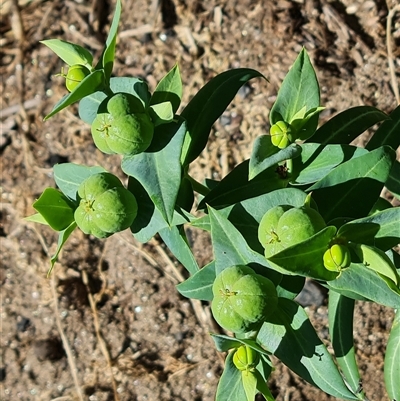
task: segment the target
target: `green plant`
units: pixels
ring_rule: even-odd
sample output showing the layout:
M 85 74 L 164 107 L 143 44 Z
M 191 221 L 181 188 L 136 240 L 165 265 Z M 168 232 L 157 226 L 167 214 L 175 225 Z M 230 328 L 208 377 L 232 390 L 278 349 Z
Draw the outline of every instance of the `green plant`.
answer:
M 212 334 L 217 349 L 222 352 L 229 351 L 216 395 L 218 401 L 254 400 L 255 393 L 261 392 L 268 401 L 274 399 L 266 384 L 272 371 L 271 354 L 278 358 L 302 378 L 334 397 L 349 400 L 366 400 L 366 395 L 359 388 L 360 377 L 355 356 L 352 321 L 355 300 L 375 302 L 398 310 L 391 330 L 385 359 L 384 376 L 389 399 L 400 399 L 400 340 L 399 321 L 400 317 L 399 256 L 393 248 L 400 242 L 400 209 L 379 197 L 384 186 L 400 200 L 400 163 L 396 161 L 395 152 L 400 143 L 400 106 L 389 115 L 371 106 L 360 106 L 343 111 L 319 127 L 320 99 L 318 81 L 306 51 L 302 50 L 284 80 L 270 114 L 271 135 L 263 135 L 255 140 L 251 157 L 231 170 L 221 181 L 207 180 L 201 184 L 190 177 L 190 165 L 202 152 L 206 145 L 212 125 L 227 107 L 241 86 L 253 78 L 265 79 L 259 71 L 242 68 L 223 72 L 208 82 L 178 114 L 183 89 L 177 65 L 158 84 L 152 94 L 140 78 L 111 77 L 121 5 L 119 1 L 101 59 L 94 65 L 92 55 L 82 47 L 55 39 L 42 41 L 70 66 L 78 64 L 87 68 L 90 73 L 77 79 L 71 92 L 59 101 L 45 120 L 78 100 L 80 118 L 91 126 L 95 144 L 106 153 L 122 154 L 121 168 L 128 178 L 127 187 L 99 166 L 87 167 L 69 163 L 54 165 L 55 181 L 59 189 L 48 188 L 33 205 L 38 213 L 27 220 L 48 225 L 59 233 L 58 249 L 51 260 L 51 270 L 63 245 L 78 225 L 84 232 L 104 237 L 128 227 L 138 241 L 147 242 L 157 233 L 188 272 L 189 278 L 176 287 L 183 296 L 211 302 L 215 319 L 233 334 Z M 329 326 L 333 356 L 318 336 L 305 311 L 295 300 L 307 278 L 317 280 L 329 290 Z M 190 249 L 184 229 L 185 225 L 210 232 L 214 258 L 208 265 L 199 267 Z M 379 122 L 379 127 L 364 149 L 350 144 L 355 138 Z M 192 208 L 197 193 L 199 215 Z

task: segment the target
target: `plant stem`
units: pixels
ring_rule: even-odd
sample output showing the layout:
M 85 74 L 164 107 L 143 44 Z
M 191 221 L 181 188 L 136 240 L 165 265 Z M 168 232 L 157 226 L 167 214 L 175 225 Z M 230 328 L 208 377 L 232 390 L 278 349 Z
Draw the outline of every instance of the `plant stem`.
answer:
M 293 160 L 291 159 L 287 159 L 286 161 L 286 165 L 287 171 L 289 175 L 292 175 L 293 171 Z

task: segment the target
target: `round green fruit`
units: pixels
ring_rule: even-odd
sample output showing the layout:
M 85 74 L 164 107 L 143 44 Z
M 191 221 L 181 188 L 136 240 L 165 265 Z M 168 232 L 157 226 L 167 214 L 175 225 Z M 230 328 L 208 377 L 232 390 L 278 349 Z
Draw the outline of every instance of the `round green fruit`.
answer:
M 118 117 L 130 114 L 140 113 L 144 113 L 145 111 L 143 104 L 139 98 L 131 94 L 127 93 L 117 93 L 109 98 L 107 102 L 107 109 L 110 114 L 114 117 Z
M 265 256 L 268 258 L 277 253 L 289 247 L 304 241 L 311 237 L 326 227 L 325 222 L 320 214 L 314 209 L 308 206 L 304 206 L 297 208 L 285 205 L 281 206 L 277 206 L 267 211 L 261 220 L 258 233 L 260 242 L 265 250 Z
M 91 234 L 99 238 L 105 238 L 115 233 L 126 229 L 131 226 L 137 214 L 137 203 L 133 194 L 122 185 L 118 178 L 109 173 L 99 173 L 91 176 L 82 182 L 78 189 L 78 198 L 80 201 L 79 205 L 74 214 L 75 220 L 79 228 L 86 234 Z
M 225 269 L 217 276 L 213 284 L 213 291 L 212 312 L 215 319 L 220 326 L 227 330 L 237 333 L 245 333 L 255 329 L 269 316 L 273 313 L 277 306 L 278 299 L 275 287 L 271 280 L 254 272 L 250 267 L 243 265 L 236 265 Z
M 66 77 L 66 87 L 68 91 L 72 92 L 80 83 L 84 78 L 90 74 L 90 72 L 88 68 L 83 65 L 76 64 L 69 67 Z
M 245 345 L 241 345 L 235 352 L 233 356 L 233 362 L 236 368 L 241 371 L 254 371 L 254 370 L 258 363 L 260 358 L 259 353 L 252 348 Z
M 270 127 L 270 129 L 271 141 L 273 145 L 279 147 L 277 148 L 283 149 L 287 147 L 291 142 L 290 140 L 291 136 L 291 130 L 290 126 L 283 121 L 279 121 Z
M 265 249 L 268 249 L 269 254 L 274 254 L 279 252 L 284 249 L 284 246 L 280 240 L 277 233 L 278 226 L 278 222 L 285 212 L 294 207 L 293 206 L 285 205 L 280 205 L 282 206 L 277 206 L 267 211 L 264 215 L 260 223 L 258 230 L 258 237 L 259 241 Z
M 152 141 L 154 130 L 154 126 L 149 116 L 145 113 L 121 115 L 115 118 L 112 114 L 106 113 L 99 113 L 96 117 L 92 124 L 91 129 L 92 134 L 95 145 L 103 152 L 109 154 L 114 153 L 124 155 L 133 155 L 138 154 L 146 150 Z
M 340 272 L 344 268 L 348 267 L 351 263 L 351 257 L 350 252 L 347 246 L 338 244 L 334 244 L 324 253 L 323 258 L 324 265 L 326 269 L 336 272 Z

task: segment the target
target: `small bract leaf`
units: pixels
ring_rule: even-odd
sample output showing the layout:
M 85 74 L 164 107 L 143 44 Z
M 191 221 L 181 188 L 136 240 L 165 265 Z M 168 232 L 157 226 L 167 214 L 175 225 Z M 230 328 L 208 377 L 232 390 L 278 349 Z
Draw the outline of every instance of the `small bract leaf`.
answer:
M 36 202 L 34 202 L 33 206 L 43 217 L 49 225 L 52 228 L 57 231 L 62 231 L 74 221 L 74 212 L 76 205 L 61 192 L 53 188 L 47 188 Z

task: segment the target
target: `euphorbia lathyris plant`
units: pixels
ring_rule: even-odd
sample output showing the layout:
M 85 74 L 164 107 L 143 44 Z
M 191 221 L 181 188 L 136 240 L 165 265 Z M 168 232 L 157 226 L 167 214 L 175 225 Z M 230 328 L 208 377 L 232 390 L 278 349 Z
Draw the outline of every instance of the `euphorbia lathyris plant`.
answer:
M 270 115 L 271 131 L 255 140 L 251 157 L 237 166 L 220 181 L 196 182 L 190 175 L 190 165 L 205 148 L 213 124 L 225 110 L 241 86 L 251 79 L 264 77 L 256 70 L 240 68 L 220 73 L 201 89 L 178 115 L 182 92 L 181 79 L 177 65 L 159 82 L 154 92 L 150 93 L 145 82 L 139 78 L 111 77 L 121 4 L 119 0 L 108 38 L 99 62 L 93 64 L 93 56 L 81 46 L 55 39 L 42 41 L 70 66 L 65 80 L 69 93 L 57 103 L 46 119 L 78 100 L 80 118 L 90 125 L 95 145 L 106 154 L 122 154 L 121 168 L 129 179 L 126 187 L 117 178 L 98 166 L 87 167 L 69 163 L 54 165 L 54 178 L 59 189 L 47 188 L 33 206 L 39 213 L 27 219 L 44 224 L 59 232 L 59 247 L 51 262 L 52 268 L 62 247 L 76 227 L 101 239 L 129 227 L 136 240 L 147 242 L 157 233 L 189 273 L 190 277 L 176 288 L 184 296 L 211 302 L 215 319 L 230 335 L 212 334 L 217 350 L 228 353 L 216 396 L 217 401 L 251 401 L 260 392 L 268 400 L 274 399 L 266 383 L 272 371 L 271 354 L 278 358 L 302 378 L 334 397 L 349 400 L 367 399 L 359 385 L 360 378 L 355 357 L 352 321 L 355 300 L 375 302 L 396 309 L 400 308 L 399 256 L 393 249 L 400 241 L 400 209 L 379 196 L 384 187 L 400 200 L 400 165 L 394 154 L 400 143 L 400 106 L 388 115 L 373 107 L 361 106 L 343 111 L 319 127 L 320 99 L 318 82 L 306 51 L 302 50 L 283 82 Z M 334 356 L 329 353 L 313 327 L 305 311 L 294 299 L 302 290 L 306 278 L 314 279 L 329 290 L 329 327 Z M 400 400 L 400 311 L 393 321 L 385 359 L 384 376 L 389 399 Z M 186 225 L 210 232 L 214 258 L 208 265 L 199 267 L 188 244 L 184 229 Z M 349 144 L 375 123 L 381 124 L 364 149 Z M 198 217 L 193 207 L 196 194 L 202 216 Z

